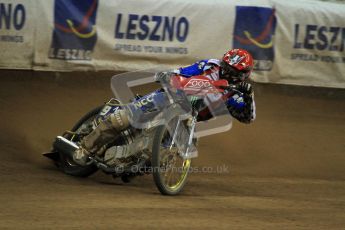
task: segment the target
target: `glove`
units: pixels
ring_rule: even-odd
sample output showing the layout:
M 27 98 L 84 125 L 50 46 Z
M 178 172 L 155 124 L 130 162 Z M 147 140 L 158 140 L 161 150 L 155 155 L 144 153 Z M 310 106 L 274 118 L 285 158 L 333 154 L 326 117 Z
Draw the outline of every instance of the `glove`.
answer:
M 173 74 L 169 72 L 159 72 L 155 74 L 154 79 L 155 82 L 168 82 Z
M 253 119 L 253 99 L 252 95 L 248 95 L 244 94 L 241 96 L 235 94 L 235 95 L 228 99 L 227 103 L 227 107 L 231 115 L 239 121 L 243 123 L 250 123 Z
M 250 95 L 253 93 L 253 88 L 251 84 L 246 82 L 243 82 L 239 83 L 236 87 L 238 90 L 245 94 Z
M 244 106 L 245 108 L 246 103 L 244 101 L 243 97 L 238 95 L 239 94 L 236 94 L 234 95 L 227 100 L 227 105 L 232 109 L 230 110 L 235 110 L 239 111 L 243 110 Z

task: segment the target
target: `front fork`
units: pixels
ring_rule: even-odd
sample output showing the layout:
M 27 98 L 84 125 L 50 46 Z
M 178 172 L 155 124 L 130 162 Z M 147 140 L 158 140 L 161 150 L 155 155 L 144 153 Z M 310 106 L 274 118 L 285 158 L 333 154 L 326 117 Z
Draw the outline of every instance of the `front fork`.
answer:
M 192 143 L 193 145 L 193 140 L 195 128 L 197 121 L 197 112 L 195 111 L 193 111 L 192 116 L 193 117 L 189 118 L 187 125 L 189 128 L 189 134 L 187 146 L 186 151 L 184 151 L 181 155 L 184 159 L 190 158 L 191 154 L 193 154 L 194 153 L 189 151 L 193 150 L 196 150 L 196 148 L 193 148 Z M 170 147 L 169 146 L 169 150 L 171 150 L 176 141 L 180 124 L 181 124 L 181 120 L 179 119 L 177 122 L 174 132 Z

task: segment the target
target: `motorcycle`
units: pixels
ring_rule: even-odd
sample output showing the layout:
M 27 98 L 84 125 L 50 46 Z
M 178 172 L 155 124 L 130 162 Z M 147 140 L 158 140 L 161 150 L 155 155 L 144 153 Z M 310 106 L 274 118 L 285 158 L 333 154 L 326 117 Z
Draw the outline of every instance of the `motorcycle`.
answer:
M 52 146 L 52 150 L 44 155 L 52 160 L 61 171 L 66 174 L 79 177 L 87 177 L 99 170 L 111 175 L 115 178 L 119 177 L 127 184 L 134 177 L 147 174 L 153 174 L 154 181 L 159 191 L 164 195 L 178 195 L 184 187 L 191 169 L 192 158 L 197 157 L 197 138 L 195 134 L 195 126 L 200 119 L 199 112 L 206 95 L 222 95 L 226 92 L 233 92 L 237 90 L 225 80 L 214 81 L 202 76 L 188 78 L 177 75 L 162 84 L 163 88 L 144 96 L 136 96 L 129 104 L 123 104 L 118 100 L 113 98 L 108 102 L 92 110 L 86 114 L 76 123 L 72 129 L 64 132 L 61 136 L 57 136 Z M 130 116 L 131 126 L 125 130 L 111 143 L 107 145 L 102 156 L 96 154 L 89 157 L 88 165 L 83 166 L 76 164 L 73 160 L 72 154 L 79 146 L 80 141 L 87 135 L 103 120 L 118 109 L 128 109 Z

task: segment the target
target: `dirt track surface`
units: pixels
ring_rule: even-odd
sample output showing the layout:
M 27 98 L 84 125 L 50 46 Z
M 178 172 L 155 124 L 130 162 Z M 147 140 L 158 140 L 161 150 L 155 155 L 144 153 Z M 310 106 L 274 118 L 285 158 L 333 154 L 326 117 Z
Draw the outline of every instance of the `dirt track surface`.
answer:
M 48 150 L 54 137 L 72 126 L 79 117 L 92 108 L 107 100 L 112 94 L 110 90 L 109 77 L 114 73 L 103 73 L 95 80 L 95 74 L 62 74 L 1 71 L 0 97 L 1 119 L 0 148 L 0 229 L 69 229 L 73 228 L 88 229 L 145 229 L 149 228 L 160 229 L 176 228 L 185 229 L 345 229 L 345 92 L 341 90 L 276 86 L 256 84 L 257 121 L 249 126 L 234 122 L 234 128 L 228 132 L 201 139 L 199 148 L 200 156 L 194 162 L 195 167 L 210 167 L 215 170 L 223 165 L 226 170 L 222 173 L 192 173 L 184 191 L 180 196 L 172 197 L 161 196 L 156 188 L 150 175 L 137 178 L 129 184 L 124 184 L 119 180 L 114 180 L 100 172 L 86 179 L 74 178 L 63 174 L 54 167 L 49 160 L 42 157 L 41 153 Z

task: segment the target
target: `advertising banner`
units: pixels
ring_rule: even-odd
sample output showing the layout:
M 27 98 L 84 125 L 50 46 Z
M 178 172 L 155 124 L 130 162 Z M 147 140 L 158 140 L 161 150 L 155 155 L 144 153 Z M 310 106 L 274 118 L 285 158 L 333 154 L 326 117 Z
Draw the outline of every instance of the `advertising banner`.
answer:
M 49 58 L 53 59 L 72 60 L 91 60 L 93 50 L 97 41 L 96 22 L 96 16 L 98 4 L 98 0 L 71 1 L 59 0 L 55 0 L 54 7 L 54 26 L 51 44 L 49 54 Z
M 3 51 L 0 61 L 0 68 L 21 68 L 56 71 L 93 70 L 106 70 L 127 71 L 157 68 L 175 68 L 193 63 L 199 59 L 220 58 L 230 48 L 242 48 L 251 52 L 255 60 L 253 81 L 264 82 L 345 88 L 345 47 L 345 6 L 340 4 L 311 1 L 246 0 L 236 1 L 215 0 L 211 2 L 207 0 L 194 1 L 170 0 L 157 1 L 153 0 L 138 1 L 130 0 L 44 0 L 32 1 L 12 0 L 0 1 L 0 47 Z
M 86 1 L 71 0 L 67 1 L 63 0 L 43 0 L 37 7 L 37 11 L 39 11 L 41 20 L 37 20 L 37 35 L 35 41 L 34 70 L 56 70 L 61 71 L 84 70 L 93 70 L 95 65 L 92 56 L 98 41 L 97 26 L 97 16 L 99 0 L 84 0 Z
M 35 29 L 35 21 L 36 19 L 34 9 L 31 1 L 19 0 L 15 1 L 11 0 L 0 0 L 0 48 L 1 52 L 0 59 L 0 68 L 30 69 L 32 67 L 33 55 L 33 44 Z
M 47 19 L 38 22 L 38 29 L 40 36 L 36 39 L 35 60 L 35 69 L 64 70 L 74 70 L 78 69 L 93 70 L 136 70 L 146 68 L 153 68 L 159 65 L 171 68 L 192 63 L 198 59 L 210 57 L 221 57 L 224 52 L 232 47 L 232 24 L 235 13 L 232 4 L 217 0 L 211 4 L 210 2 L 205 0 L 196 2 L 162 0 L 158 2 L 153 0 L 139 1 L 127 0 L 105 1 L 100 0 L 78 1 L 49 0 L 42 2 L 39 7 Z M 218 15 L 222 15 L 221 22 Z
M 233 47 L 240 48 L 247 50 L 252 54 L 255 61 L 255 70 L 262 71 L 269 71 L 272 69 L 274 60 L 274 51 L 273 38 L 275 33 L 276 25 L 276 20 L 275 9 L 270 7 L 246 6 L 236 6 L 236 16 L 234 26 L 233 43 Z
M 291 1 L 281 2 L 275 0 L 274 5 L 277 12 L 277 31 L 275 40 L 276 44 L 276 56 L 274 66 L 275 70 L 266 81 L 273 82 L 303 85 L 324 86 L 345 88 L 345 51 L 344 47 L 345 43 L 345 5 L 330 3 L 319 2 L 315 5 L 315 1 L 298 1 L 298 3 Z

